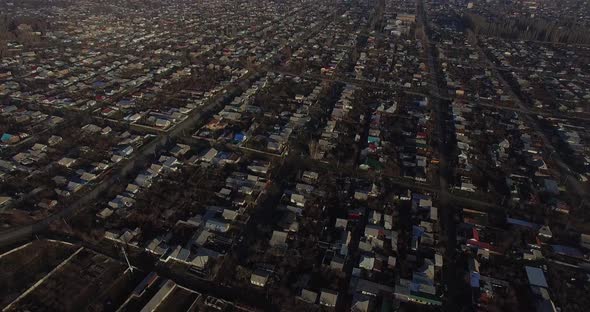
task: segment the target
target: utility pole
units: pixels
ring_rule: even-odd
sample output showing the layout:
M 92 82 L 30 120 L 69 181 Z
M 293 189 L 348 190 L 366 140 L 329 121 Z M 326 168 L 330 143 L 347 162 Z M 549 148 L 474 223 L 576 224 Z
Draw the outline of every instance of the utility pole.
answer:
M 71 226 L 69 225 L 65 219 L 65 218 L 62 217 L 62 219 L 64 223 L 67 227 L 71 229 Z
M 582 209 L 582 215 L 585 220 L 585 212 L 584 207 L 586 200 L 587 199 L 582 199 L 582 200 L 579 206 L 578 205 L 578 210 L 581 209 Z
M 123 246 L 121 246 L 121 249 L 124 255 L 126 261 L 128 265 L 130 271 L 133 273 L 133 269 L 132 265 L 131 265 L 126 253 L 126 252 Z

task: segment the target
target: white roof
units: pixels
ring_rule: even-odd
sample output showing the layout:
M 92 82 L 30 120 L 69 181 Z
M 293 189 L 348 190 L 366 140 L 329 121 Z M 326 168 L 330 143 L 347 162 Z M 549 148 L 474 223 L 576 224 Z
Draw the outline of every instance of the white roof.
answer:
M 550 226 L 544 225 L 539 230 L 539 234 L 546 237 L 552 237 L 552 233 L 549 227 Z
M 430 214 L 430 215 L 431 220 L 435 220 L 434 221 L 438 220 L 438 209 L 435 207 L 431 207 Z
M 256 269 L 251 275 L 251 282 L 254 284 L 261 285 L 265 285 L 268 280 L 270 274 L 266 271 L 260 269 Z
M 336 304 L 338 296 L 338 292 L 323 289 L 321 293 L 320 298 L 320 304 L 325 306 L 334 307 Z
M 101 212 L 99 212 L 98 216 L 104 219 L 112 215 L 113 214 L 113 210 L 112 210 L 107 207 L 108 208 L 104 208 Z
M 213 160 L 213 158 L 217 155 L 218 151 L 216 149 L 212 148 L 211 148 L 206 154 L 201 157 L 202 160 L 205 161 L 209 162 Z
M 270 245 L 274 247 L 275 246 L 283 246 L 286 244 L 287 234 L 286 232 L 278 231 L 273 231 L 273 233 L 270 241 Z
M 310 303 L 316 303 L 318 297 L 318 293 L 316 292 L 305 289 L 302 289 L 300 297 L 303 300 Z
M 167 280 L 162 286 L 159 290 L 142 309 L 141 312 L 145 312 L 154 311 L 167 296 L 176 288 L 176 284 L 171 280 Z
M 58 162 L 59 165 L 67 167 L 71 166 L 75 161 L 75 159 L 65 157 L 61 159 Z
M 367 270 L 372 270 L 374 266 L 375 258 L 372 256 L 367 256 L 363 255 L 362 257 L 361 255 L 361 260 L 358 266 Z
M 201 247 L 196 251 L 196 255 L 195 257 L 191 262 L 191 263 L 199 268 L 204 268 L 208 262 L 210 258 L 216 258 L 220 255 L 218 253 L 212 250 L 202 247 Z
M 444 266 L 443 265 L 443 259 L 442 255 L 438 254 L 435 254 L 435 266 L 440 267 Z

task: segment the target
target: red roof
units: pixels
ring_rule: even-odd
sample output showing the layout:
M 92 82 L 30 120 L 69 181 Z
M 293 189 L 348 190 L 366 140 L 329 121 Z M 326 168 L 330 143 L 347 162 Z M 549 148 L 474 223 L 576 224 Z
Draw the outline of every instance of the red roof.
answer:
M 470 239 L 467 241 L 467 245 L 470 246 L 476 247 L 481 249 L 485 249 L 494 252 L 499 253 L 498 249 L 488 243 L 486 243 L 473 240 L 475 239 Z
M 474 227 L 472 230 L 473 237 L 472 239 L 476 241 L 479 241 L 479 234 L 476 228 Z

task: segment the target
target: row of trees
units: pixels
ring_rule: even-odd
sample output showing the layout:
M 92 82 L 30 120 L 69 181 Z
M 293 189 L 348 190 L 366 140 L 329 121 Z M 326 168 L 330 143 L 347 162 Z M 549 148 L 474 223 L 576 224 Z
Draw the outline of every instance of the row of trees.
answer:
M 550 21 L 542 19 L 535 19 L 526 17 L 508 18 L 496 17 L 493 21 L 487 18 L 473 13 L 466 13 L 463 17 L 465 24 L 476 33 L 493 36 L 497 36 L 511 39 L 515 39 L 539 41 L 544 41 L 556 43 L 590 44 L 590 34 L 584 26 L 571 23 L 563 23 L 559 21 Z

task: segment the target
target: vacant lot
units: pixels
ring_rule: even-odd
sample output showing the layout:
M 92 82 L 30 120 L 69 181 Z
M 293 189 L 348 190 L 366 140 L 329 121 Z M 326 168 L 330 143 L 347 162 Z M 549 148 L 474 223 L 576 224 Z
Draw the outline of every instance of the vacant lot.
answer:
M 124 275 L 127 266 L 117 261 L 87 249 L 83 249 L 45 280 L 41 284 L 12 306 L 9 311 L 83 311 L 98 298 L 103 298 L 117 281 L 120 276 Z
M 69 256 L 76 250 L 75 246 L 44 240 L 36 240 L 13 251 L 5 254 L 0 259 L 0 308 L 4 307 L 19 296 L 23 292 L 52 270 Z

